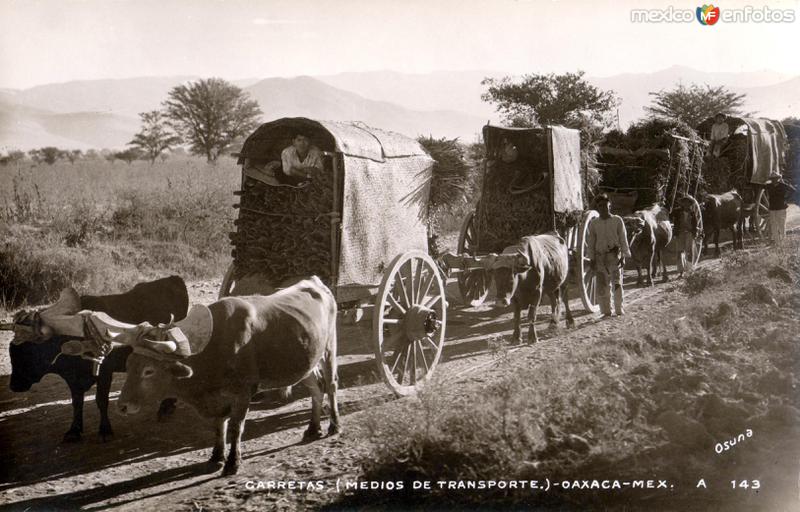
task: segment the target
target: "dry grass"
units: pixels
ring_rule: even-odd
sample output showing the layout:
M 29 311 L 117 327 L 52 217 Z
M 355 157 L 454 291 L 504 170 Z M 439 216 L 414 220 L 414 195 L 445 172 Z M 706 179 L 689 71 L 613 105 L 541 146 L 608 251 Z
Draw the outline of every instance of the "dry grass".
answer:
M 213 167 L 200 160 L 185 158 L 156 163 L 135 162 L 131 165 L 96 160 L 33 166 L 29 162 L 0 167 L 0 275 L 3 285 L 0 295 L 4 304 L 12 306 L 49 300 L 65 284 L 96 293 L 120 289 L 140 279 L 176 273 L 187 279 L 201 279 L 222 274 L 230 258 L 227 233 L 232 230 L 235 213 L 232 191 L 238 188 L 239 171 L 232 159 L 224 159 Z
M 151 165 L 146 162 L 110 163 L 104 160 L 80 160 L 73 164 L 65 162 L 36 165 L 24 160 L 0 167 L 0 306 L 9 309 L 25 304 L 37 304 L 53 299 L 62 287 L 69 285 L 86 292 L 101 293 L 120 290 L 142 279 L 177 274 L 190 281 L 222 276 L 231 259 L 228 233 L 234 230 L 233 222 L 237 212 L 231 206 L 237 200 L 231 193 L 240 187 L 240 170 L 233 159 L 226 157 L 213 166 L 200 159 L 178 157 Z M 465 215 L 474 209 L 474 203 L 464 200 L 433 209 L 431 227 L 445 250 L 453 250 L 449 238 L 459 229 Z M 469 158 L 471 181 L 479 180 L 475 162 Z M 478 190 L 473 182 L 471 190 Z
M 800 397 L 795 391 L 799 351 L 800 261 L 797 241 L 784 248 L 736 254 L 725 259 L 722 268 L 685 286 L 692 297 L 604 342 L 572 347 L 550 361 L 534 364 L 505 356 L 502 348 L 496 350 L 498 365 L 489 384 L 430 386 L 417 399 L 371 412 L 363 434 L 373 442 L 373 453 L 363 464 L 363 479 L 396 481 L 431 480 L 512 480 L 667 479 L 676 487 L 669 492 L 619 491 L 461 491 L 395 492 L 367 497 L 372 507 L 381 500 L 437 508 L 492 506 L 626 508 L 699 510 L 708 508 L 778 510 L 796 498 L 797 461 L 800 457 Z M 765 488 L 759 493 L 729 487 L 733 479 L 759 479 Z M 717 454 L 715 445 L 748 432 L 753 434 L 737 447 Z M 711 492 L 694 491 L 699 477 L 713 482 Z M 338 505 L 362 506 L 358 495 Z

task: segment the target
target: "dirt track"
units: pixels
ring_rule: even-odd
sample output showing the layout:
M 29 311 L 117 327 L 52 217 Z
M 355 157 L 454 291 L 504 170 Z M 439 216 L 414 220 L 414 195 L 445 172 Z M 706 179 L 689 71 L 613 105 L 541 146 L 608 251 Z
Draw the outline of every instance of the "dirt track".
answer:
M 86 403 L 84 441 L 66 446 L 59 442 L 71 419 L 68 390 L 59 377 L 48 376 L 29 393 L 13 394 L 8 391 L 8 375 L 0 377 L 0 507 L 17 510 L 97 508 L 144 509 L 259 509 L 274 508 L 295 509 L 300 505 L 317 506 L 336 499 L 336 479 L 354 480 L 358 473 L 358 460 L 364 449 L 354 433 L 364 410 L 373 409 L 394 398 L 374 374 L 369 345 L 340 341 L 352 347 L 340 364 L 342 390 L 339 396 L 345 433 L 306 445 L 298 444 L 309 415 L 309 399 L 301 399 L 276 409 L 254 403 L 246 425 L 240 474 L 230 479 L 204 473 L 212 439 L 210 425 L 186 406 L 180 406 L 171 420 L 163 424 L 155 423 L 155 409 L 132 420 L 115 414 L 115 400 L 125 375 L 116 376 L 111 405 L 115 439 L 102 444 L 96 433 L 99 418 L 92 398 Z M 460 309 L 451 298 L 447 331 L 447 344 L 437 376 L 456 386 L 460 381 L 491 378 L 494 357 L 487 341 L 494 336 L 510 336 L 510 312 L 500 316 L 488 308 Z M 593 315 L 585 315 L 578 301 L 572 301 L 579 326 L 574 330 L 551 333 L 545 332 L 541 344 L 514 349 L 515 356 L 541 361 L 576 342 L 607 338 L 635 323 L 646 314 L 682 299 L 673 282 L 651 288 L 627 288 L 628 316 L 599 322 Z M 246 487 L 248 481 L 326 481 L 326 491 L 250 491 Z M 218 283 L 199 283 L 191 286 L 192 302 L 212 302 Z

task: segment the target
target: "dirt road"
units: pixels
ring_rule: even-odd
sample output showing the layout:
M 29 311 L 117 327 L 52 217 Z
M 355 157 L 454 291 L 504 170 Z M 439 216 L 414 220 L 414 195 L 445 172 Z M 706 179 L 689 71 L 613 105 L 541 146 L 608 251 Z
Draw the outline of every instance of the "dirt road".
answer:
M 306 445 L 298 443 L 309 417 L 309 400 L 304 398 L 277 408 L 255 403 L 247 420 L 243 445 L 244 457 L 239 476 L 225 478 L 203 472 L 212 442 L 211 426 L 183 404 L 166 424 L 155 422 L 155 410 L 145 412 L 133 420 L 115 413 L 116 399 L 125 375 L 115 378 L 111 405 L 115 439 L 102 444 L 97 435 L 98 415 L 91 396 L 85 407 L 85 434 L 82 443 L 65 445 L 59 442 L 71 419 L 68 390 L 59 377 L 48 376 L 27 394 L 12 394 L 8 389 L 8 375 L 0 377 L 0 507 L 14 510 L 118 508 L 122 510 L 177 509 L 297 509 L 300 505 L 317 506 L 333 501 L 339 495 L 335 484 L 355 480 L 365 448 L 359 441 L 359 425 L 366 413 L 380 407 L 391 407 L 394 398 L 375 374 L 366 335 L 362 341 L 340 340 L 351 348 L 340 364 L 342 388 L 339 396 L 345 433 Z M 510 336 L 510 312 L 500 315 L 487 307 L 464 309 L 451 306 L 448 316 L 447 343 L 437 375 L 450 387 L 469 380 L 491 379 L 497 357 L 491 348 L 491 340 Z M 513 357 L 545 361 L 555 353 L 576 344 L 610 339 L 649 315 L 684 298 L 673 282 L 649 288 L 635 288 L 628 282 L 626 317 L 603 320 L 584 313 L 578 301 L 573 301 L 578 328 L 555 333 L 544 331 L 540 344 L 512 349 Z M 251 490 L 250 486 L 309 481 L 321 481 L 325 490 Z M 219 283 L 209 282 L 191 285 L 192 302 L 213 302 Z M 798 226 L 798 215 L 794 215 L 791 225 Z M 716 259 L 703 264 L 717 265 Z M 450 283 L 449 292 L 454 292 L 454 283 Z M 634 277 L 629 271 L 627 281 Z

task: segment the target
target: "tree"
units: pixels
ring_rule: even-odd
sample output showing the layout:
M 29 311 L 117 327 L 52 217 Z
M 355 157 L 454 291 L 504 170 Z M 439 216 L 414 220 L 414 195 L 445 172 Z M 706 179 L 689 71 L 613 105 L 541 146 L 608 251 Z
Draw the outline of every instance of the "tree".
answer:
M 81 159 L 83 155 L 83 150 L 77 149 L 75 150 L 66 150 L 62 152 L 62 158 L 67 158 L 72 165 L 75 161 Z
M 163 112 L 156 110 L 139 114 L 142 122 L 142 127 L 140 132 L 135 135 L 132 141 L 127 144 L 143 152 L 145 156 L 150 162 L 152 166 L 155 161 L 163 152 L 180 143 L 180 138 L 170 131 Z
M 63 156 L 63 151 L 55 147 L 42 147 L 44 148 L 34 149 L 29 151 L 28 154 L 33 161 L 38 164 L 39 163 L 44 162 L 50 165 L 54 164 L 57 160 Z
M 25 152 L 18 150 L 9 150 L 7 154 L 1 157 L 0 158 L 0 165 L 8 165 L 14 163 L 19 162 L 24 160 L 26 156 Z
M 525 126 L 559 124 L 575 127 L 596 124 L 609 125 L 611 121 L 611 113 L 618 103 L 618 99 L 613 91 L 604 91 L 590 84 L 584 77 L 583 70 L 575 73 L 555 74 L 536 74 L 524 75 L 519 82 L 508 76 L 500 79 L 486 78 L 481 84 L 487 86 L 487 90 L 482 96 L 482 100 L 495 104 L 497 109 L 511 126 Z
M 190 150 L 195 154 L 204 155 L 209 162 L 214 162 L 236 138 L 245 136 L 257 127 L 259 118 L 262 113 L 256 101 L 249 99 L 248 95 L 236 86 L 218 78 L 211 78 L 184 85 L 177 86 L 169 92 L 168 99 L 164 102 L 165 114 L 178 134 L 190 144 Z
M 741 111 L 747 95 L 734 93 L 723 86 L 713 87 L 707 84 L 703 85 L 693 84 L 687 86 L 680 84 L 671 90 L 664 90 L 648 93 L 653 96 L 652 105 L 645 107 L 650 116 L 682 121 L 692 127 L 697 127 L 702 121 L 719 113 L 741 116 L 748 115 Z
M 112 162 L 117 159 L 125 161 L 129 165 L 135 160 L 139 159 L 143 156 L 142 152 L 136 148 L 130 148 L 123 151 L 113 153 L 113 157 Z

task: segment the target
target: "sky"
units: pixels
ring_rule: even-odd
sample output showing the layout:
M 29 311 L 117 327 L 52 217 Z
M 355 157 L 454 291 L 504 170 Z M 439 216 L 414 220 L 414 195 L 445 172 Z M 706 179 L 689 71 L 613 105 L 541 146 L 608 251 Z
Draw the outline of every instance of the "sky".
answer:
M 795 23 L 732 23 L 703 26 L 695 20 L 690 23 L 632 23 L 630 9 L 665 8 L 695 9 L 699 4 L 685 1 L 493 0 L 105 0 L 0 0 L 0 88 L 25 88 L 41 84 L 77 80 L 179 75 L 218 76 L 229 80 L 278 76 L 321 75 L 352 71 L 391 70 L 414 73 L 442 70 L 489 70 L 509 73 L 583 71 L 594 77 L 630 72 L 650 72 L 678 65 L 709 71 L 771 71 L 800 76 L 800 4 L 799 0 L 739 1 L 726 0 L 720 9 L 751 7 L 794 10 Z

